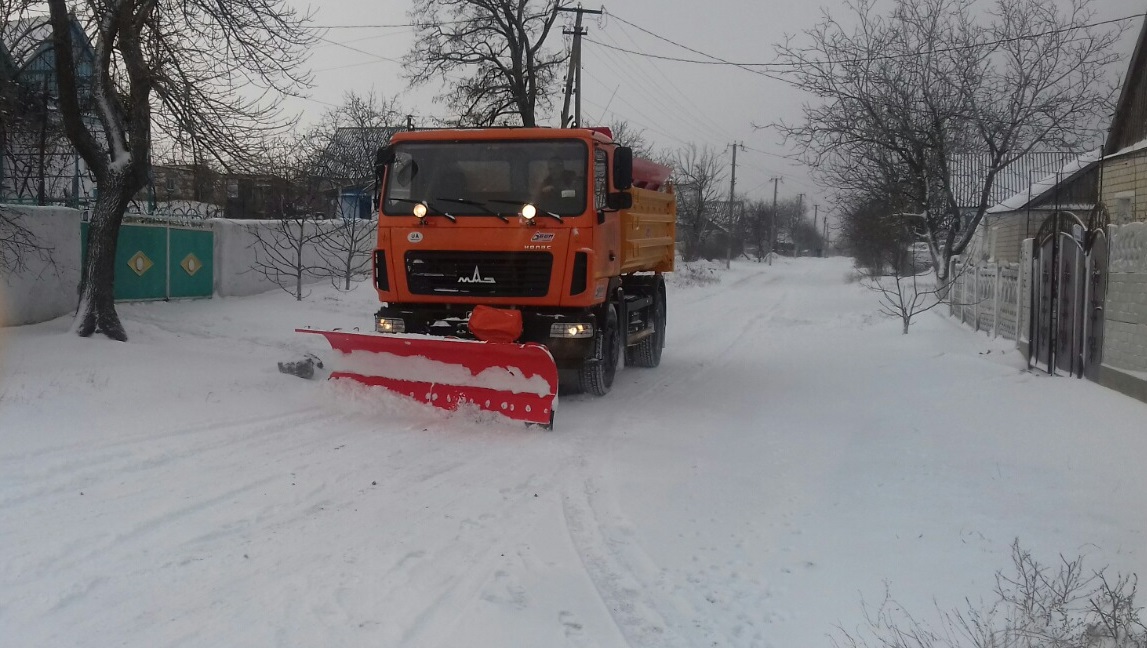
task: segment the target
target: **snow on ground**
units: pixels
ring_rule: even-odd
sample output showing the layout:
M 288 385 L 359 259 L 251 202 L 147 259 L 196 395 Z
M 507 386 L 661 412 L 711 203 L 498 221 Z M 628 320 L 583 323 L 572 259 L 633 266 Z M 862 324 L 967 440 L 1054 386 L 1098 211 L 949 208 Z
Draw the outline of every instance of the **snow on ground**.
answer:
M 15 646 L 826 646 L 837 625 L 853 628 L 862 620 L 861 601 L 879 602 L 886 584 L 918 613 L 990 595 L 995 572 L 1009 565 L 1009 546 L 1015 537 L 1044 562 L 1084 553 L 1089 567 L 1147 574 L 1146 405 L 1083 381 L 1032 374 L 1008 342 L 969 332 L 936 311 L 901 336 L 898 322 L 877 317 L 874 296 L 848 280 L 849 264 L 841 259 L 796 259 L 769 265 L 737 263 L 715 283 L 681 277 L 670 287 L 668 345 L 659 369 L 624 369 L 608 397 L 563 396 L 552 433 L 482 416 L 448 415 L 374 392 L 279 374 L 275 364 L 312 351 L 329 360 L 320 337 L 293 334 L 294 327 L 369 327 L 375 296 L 365 287 L 346 295 L 320 287 L 301 304 L 283 293 L 192 302 L 125 304 L 120 308 L 131 340 L 128 344 L 69 336 L 67 319 L 0 331 L 0 644 Z

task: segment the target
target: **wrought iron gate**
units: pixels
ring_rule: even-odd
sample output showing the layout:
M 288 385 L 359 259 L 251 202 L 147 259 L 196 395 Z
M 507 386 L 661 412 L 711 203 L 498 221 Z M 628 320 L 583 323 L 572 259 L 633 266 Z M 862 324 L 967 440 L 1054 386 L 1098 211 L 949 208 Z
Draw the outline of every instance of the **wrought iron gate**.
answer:
M 1030 337 L 1028 349 L 1028 367 L 1039 366 L 1051 374 L 1061 371 L 1079 377 L 1095 378 L 1101 358 L 1103 323 L 1103 302 L 1106 290 L 1108 249 L 1106 229 L 1107 221 L 1105 210 L 1100 207 L 1093 211 L 1086 223 L 1071 211 L 1058 211 L 1049 216 L 1040 227 L 1033 244 Z

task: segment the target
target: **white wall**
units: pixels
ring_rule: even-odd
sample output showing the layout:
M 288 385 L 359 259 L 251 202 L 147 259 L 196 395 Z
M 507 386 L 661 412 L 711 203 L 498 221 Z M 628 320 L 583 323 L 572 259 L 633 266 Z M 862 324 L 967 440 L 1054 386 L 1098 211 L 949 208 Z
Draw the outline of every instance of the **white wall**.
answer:
M 220 296 L 246 296 L 281 289 L 277 284 L 255 268 L 258 240 L 253 232 L 255 228 L 271 230 L 279 226 L 278 221 L 264 221 L 221 219 L 211 219 L 211 225 L 215 235 L 214 250 L 215 273 L 214 278 L 214 293 Z M 312 247 L 303 249 L 303 266 L 317 266 L 317 251 Z M 342 224 L 338 219 L 326 221 L 313 221 L 306 224 L 307 232 L 316 227 L 333 228 Z M 309 283 L 326 280 L 322 277 L 306 276 L 303 281 Z
M 1107 294 L 1104 311 L 1105 317 L 1103 364 L 1115 368 L 1138 372 L 1147 372 L 1147 223 L 1138 222 L 1120 226 L 1114 225 L 1109 227 L 1110 239 L 1110 259 Z
M 15 215 L 19 223 L 31 230 L 41 244 L 52 250 L 50 262 L 34 254 L 27 256 L 27 270 L 11 276 L 0 274 L 0 326 L 12 326 L 42 322 L 74 312 L 77 302 L 81 256 L 80 229 L 81 213 L 69 208 L 4 205 L 0 207 Z M 209 219 L 214 236 L 214 294 L 221 296 L 244 296 L 280 289 L 272 280 L 253 268 L 256 257 L 256 239 L 252 228 L 272 228 L 278 224 L 274 221 L 244 221 L 220 219 Z M 341 223 L 337 220 L 309 223 L 308 227 L 338 227 Z M 314 249 L 304 252 L 304 264 L 315 264 L 317 253 Z M 310 276 L 304 282 L 312 283 L 326 279 Z
M 31 232 L 37 243 L 51 251 L 42 255 L 32 251 L 24 256 L 25 269 L 18 274 L 0 271 L 0 326 L 13 326 L 45 321 L 73 312 L 77 305 L 81 254 L 80 231 L 81 212 L 70 208 L 0 205 L 2 209 L 20 225 Z

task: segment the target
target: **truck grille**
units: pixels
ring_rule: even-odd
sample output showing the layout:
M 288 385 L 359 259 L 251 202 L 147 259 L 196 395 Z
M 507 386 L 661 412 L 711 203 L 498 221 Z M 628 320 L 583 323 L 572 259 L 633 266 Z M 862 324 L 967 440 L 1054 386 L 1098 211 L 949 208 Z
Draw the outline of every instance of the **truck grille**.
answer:
M 405 261 L 408 287 L 412 294 L 452 296 L 543 297 L 548 291 L 553 262 L 552 254 L 547 252 L 510 252 L 430 251 L 407 251 Z

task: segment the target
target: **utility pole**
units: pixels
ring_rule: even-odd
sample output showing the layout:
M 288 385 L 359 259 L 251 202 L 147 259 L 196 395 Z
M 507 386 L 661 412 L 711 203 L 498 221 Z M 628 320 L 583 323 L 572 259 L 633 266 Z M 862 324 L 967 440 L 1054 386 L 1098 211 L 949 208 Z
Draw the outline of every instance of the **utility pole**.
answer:
M 819 204 L 814 203 L 814 226 L 813 230 L 814 234 L 819 231 L 817 226 L 818 220 Z M 819 253 L 817 257 L 821 256 Z
M 800 193 L 798 196 L 798 206 L 796 211 L 790 220 L 790 241 L 794 258 L 799 256 L 799 250 L 796 241 L 796 237 L 795 235 L 797 222 L 803 217 L 803 203 L 804 193 Z
M 570 64 L 567 74 L 561 127 L 581 127 L 581 101 L 582 97 L 581 64 L 581 37 L 587 33 L 582 27 L 583 14 L 601 15 L 604 11 L 583 9 L 580 4 L 576 7 L 557 7 L 558 11 L 576 13 L 575 27 L 573 31 L 563 30 L 563 34 L 573 35 Z M 573 122 L 570 124 L 570 100 L 573 93 L 576 93 Z
M 737 148 L 739 147 L 744 148 L 743 144 L 734 143 L 728 145 L 732 147 L 732 164 L 730 182 L 729 198 L 727 205 L 727 225 L 726 234 L 727 246 L 726 267 L 728 270 L 731 266 L 731 261 L 733 245 L 734 214 L 733 209 L 733 205 L 735 194 L 736 164 Z
M 775 253 L 776 235 L 776 226 L 778 218 L 777 207 L 778 184 L 782 177 L 773 177 L 772 179 L 774 186 L 772 216 L 770 220 L 770 244 L 768 258 L 771 267 Z

